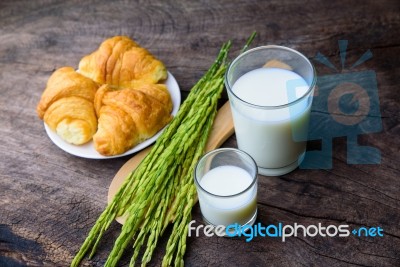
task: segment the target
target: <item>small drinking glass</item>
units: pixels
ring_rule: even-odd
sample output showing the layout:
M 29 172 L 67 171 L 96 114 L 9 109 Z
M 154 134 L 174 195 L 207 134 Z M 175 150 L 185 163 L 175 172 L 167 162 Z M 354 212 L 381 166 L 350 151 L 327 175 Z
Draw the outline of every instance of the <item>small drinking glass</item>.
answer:
M 217 226 L 221 225 L 225 227 L 234 224 L 242 226 L 247 225 L 252 226 L 257 216 L 257 167 L 255 161 L 246 153 L 240 150 L 233 148 L 220 148 L 212 151 L 204 155 L 199 161 L 195 169 L 194 178 L 202 215 L 206 224 Z

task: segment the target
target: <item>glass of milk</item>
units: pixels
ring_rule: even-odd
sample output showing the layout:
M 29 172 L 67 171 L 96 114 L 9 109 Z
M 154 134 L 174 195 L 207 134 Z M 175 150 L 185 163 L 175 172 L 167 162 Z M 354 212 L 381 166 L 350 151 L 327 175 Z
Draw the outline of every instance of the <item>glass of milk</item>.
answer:
M 303 55 L 297 51 L 286 47 L 271 45 L 254 48 L 241 54 L 231 63 L 226 73 L 225 82 L 232 111 L 238 148 L 246 152 L 256 161 L 259 174 L 270 176 L 276 176 L 285 174 L 297 168 L 305 156 L 308 127 L 313 93 L 316 82 L 316 72 L 310 61 Z
M 252 226 L 257 216 L 257 166 L 254 160 L 246 153 L 240 150 L 233 148 L 220 148 L 212 151 L 204 155 L 199 161 L 196 166 L 194 176 L 195 183 L 202 215 L 206 224 L 226 227 L 231 224 L 246 225 Z

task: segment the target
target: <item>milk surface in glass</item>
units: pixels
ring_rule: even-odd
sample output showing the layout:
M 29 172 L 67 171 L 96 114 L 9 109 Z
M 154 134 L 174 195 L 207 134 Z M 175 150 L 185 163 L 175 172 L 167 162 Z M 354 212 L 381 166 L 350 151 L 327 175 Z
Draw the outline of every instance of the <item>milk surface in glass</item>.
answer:
M 225 166 L 220 166 L 212 169 L 203 176 L 199 183 L 204 190 L 216 196 L 209 195 L 204 192 L 198 192 L 201 211 L 204 218 L 210 223 L 214 225 L 222 225 L 226 226 L 230 224 L 237 223 L 243 225 L 250 221 L 256 212 L 257 208 L 257 204 L 256 200 L 257 190 L 255 186 L 243 193 L 253 182 L 253 178 L 248 172 L 241 168 L 234 166 L 227 165 Z
M 256 162 L 259 168 L 272 169 L 277 168 L 281 168 L 300 161 L 304 155 L 306 144 L 306 140 L 310 110 L 310 101 L 305 98 L 290 107 L 286 106 L 278 109 L 255 109 L 249 106 L 243 105 L 233 105 L 232 110 L 237 140 L 239 149 L 243 150 L 250 154 Z M 240 77 L 234 84 L 231 91 L 239 98 L 244 101 L 251 104 L 263 107 L 275 107 L 288 104 L 292 102 L 306 94 L 309 86 L 305 80 L 295 72 L 288 70 L 276 68 L 260 68 L 251 71 Z M 288 88 L 288 81 L 296 81 L 296 87 Z M 295 92 L 290 92 L 291 88 Z M 260 174 L 265 174 L 261 170 Z

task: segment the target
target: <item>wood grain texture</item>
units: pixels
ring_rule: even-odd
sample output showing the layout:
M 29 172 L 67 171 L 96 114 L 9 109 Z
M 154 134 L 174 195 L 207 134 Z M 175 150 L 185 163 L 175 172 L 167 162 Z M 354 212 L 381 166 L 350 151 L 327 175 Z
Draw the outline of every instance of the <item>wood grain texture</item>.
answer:
M 188 266 L 400 266 L 400 170 L 399 166 L 400 134 L 400 97 L 399 88 L 400 66 L 400 5 L 398 1 L 296 1 L 292 0 L 252 1 L 104 1 L 5 0 L 0 2 L 0 250 L 0 266 L 67 266 L 82 243 L 91 227 L 106 204 L 108 187 L 115 174 L 130 157 L 106 160 L 89 160 L 70 155 L 57 148 L 45 134 L 43 123 L 36 116 L 35 109 L 50 73 L 62 66 L 77 66 L 81 57 L 92 51 L 106 38 L 121 34 L 131 36 L 162 60 L 177 80 L 184 96 L 212 63 L 222 43 L 228 40 L 233 40 L 232 58 L 237 55 L 246 39 L 254 29 L 259 33 L 252 46 L 275 44 L 289 46 L 302 52 L 314 62 L 319 75 L 332 74 L 332 70 L 314 60 L 318 51 L 340 67 L 338 40 L 349 40 L 346 61 L 353 63 L 369 48 L 374 57 L 358 67 L 358 71 L 375 70 L 378 85 L 382 128 L 382 132 L 359 136 L 360 143 L 378 148 L 381 152 L 381 165 L 349 165 L 346 161 L 347 138 L 341 137 L 333 139 L 333 168 L 328 170 L 297 170 L 281 177 L 259 177 L 258 222 L 268 224 L 281 222 L 288 224 L 348 224 L 352 227 L 369 226 L 382 226 L 386 235 L 382 238 L 331 238 L 298 236 L 285 242 L 272 238 L 257 238 L 247 244 L 243 238 L 189 238 L 185 260 Z M 83 262 L 88 266 L 102 266 L 121 228 L 116 222 L 107 233 L 93 260 Z M 151 265 L 158 266 L 161 262 L 167 239 L 163 238 Z M 195 205 L 192 218 L 201 223 L 200 207 Z M 237 147 L 234 135 L 222 146 Z M 128 254 L 122 259 L 121 266 L 129 264 Z M 310 147 L 318 147 L 318 143 L 310 143 Z M 227 100 L 225 93 L 221 103 Z

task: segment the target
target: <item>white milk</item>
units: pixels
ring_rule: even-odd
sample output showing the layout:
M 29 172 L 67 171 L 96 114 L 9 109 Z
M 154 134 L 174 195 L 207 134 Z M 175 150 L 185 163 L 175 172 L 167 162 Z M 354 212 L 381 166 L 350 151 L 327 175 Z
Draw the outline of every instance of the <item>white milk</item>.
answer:
M 258 165 L 260 173 L 266 175 L 276 175 L 283 174 L 294 169 L 302 159 L 305 152 L 311 101 L 307 101 L 307 97 L 299 102 L 290 107 L 272 108 L 261 108 L 264 107 L 274 107 L 287 104 L 303 96 L 307 91 L 309 87 L 306 81 L 299 75 L 289 70 L 274 68 L 261 68 L 250 71 L 239 78 L 234 84 L 231 91 L 238 97 L 243 100 L 254 105 L 263 106 L 259 108 L 239 103 L 239 101 L 231 101 L 236 134 L 239 149 L 244 150 L 252 156 Z M 287 87 L 287 81 L 294 81 L 296 86 Z M 292 88 L 290 98 L 288 94 L 288 88 Z
M 243 225 L 249 222 L 255 216 L 257 209 L 256 197 L 257 191 L 257 185 L 255 182 L 250 189 L 245 192 L 242 192 L 250 187 L 253 181 L 253 177 L 248 172 L 241 168 L 234 166 L 220 166 L 210 170 L 210 171 L 205 174 L 199 183 L 202 188 L 213 195 L 207 194 L 199 189 L 198 194 L 202 214 L 207 221 L 214 225 L 223 225 L 225 226 L 236 223 Z M 226 197 L 218 197 L 212 195 L 224 196 Z

